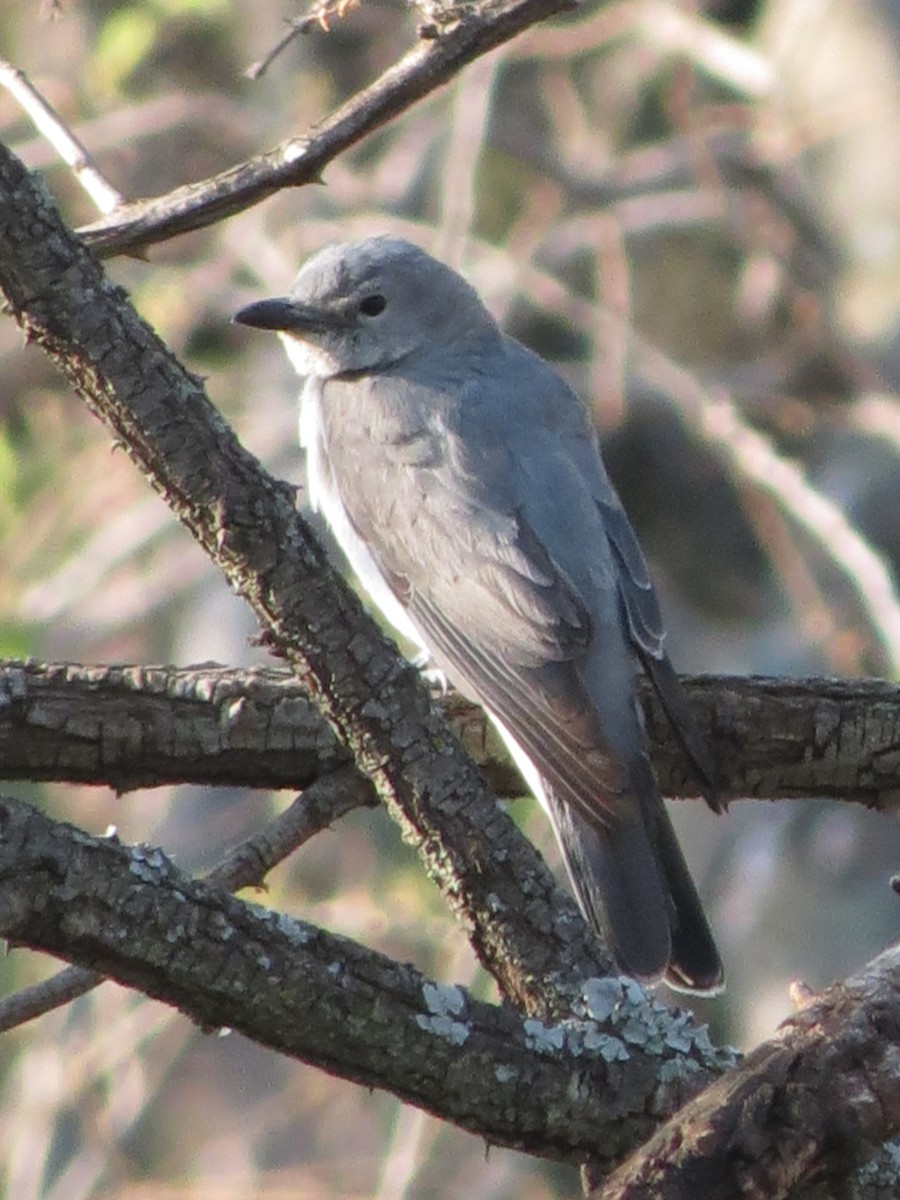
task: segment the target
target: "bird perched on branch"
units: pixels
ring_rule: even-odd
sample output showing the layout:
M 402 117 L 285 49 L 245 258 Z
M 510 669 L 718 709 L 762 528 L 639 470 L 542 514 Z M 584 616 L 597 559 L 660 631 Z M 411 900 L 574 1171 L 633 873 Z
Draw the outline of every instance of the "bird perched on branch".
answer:
M 463 693 L 484 706 L 552 823 L 579 904 L 622 970 L 648 983 L 663 978 L 678 988 L 710 993 L 722 987 L 722 965 L 651 770 L 634 685 L 638 663 L 649 673 L 713 808 L 717 808 L 704 749 L 694 736 L 681 688 L 665 653 L 662 621 L 638 541 L 604 468 L 594 430 L 580 401 L 548 363 L 502 332 L 471 287 L 459 274 L 403 239 L 379 237 L 325 248 L 304 265 L 286 297 L 255 302 L 235 315 L 240 324 L 277 331 L 303 383 L 300 423 L 312 505 L 323 513 L 353 569 L 388 621 L 431 659 Z

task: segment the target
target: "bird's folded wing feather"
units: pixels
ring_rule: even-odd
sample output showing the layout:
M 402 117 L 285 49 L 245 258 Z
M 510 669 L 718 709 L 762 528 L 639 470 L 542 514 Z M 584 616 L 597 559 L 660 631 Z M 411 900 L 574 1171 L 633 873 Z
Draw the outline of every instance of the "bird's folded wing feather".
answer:
M 433 437 L 425 420 L 417 427 L 409 412 L 428 411 L 421 406 L 400 411 L 395 380 L 390 410 L 379 414 L 376 397 L 329 385 L 323 408 L 341 434 L 327 438 L 335 479 L 353 481 L 342 493 L 348 516 L 389 585 L 417 625 L 435 661 L 459 687 L 500 718 L 557 793 L 594 821 L 633 810 L 628 759 L 606 734 L 595 693 L 582 672 L 605 629 L 609 641 L 625 642 L 614 570 L 597 506 L 556 431 L 550 435 L 540 425 L 515 427 L 515 436 L 493 437 L 480 429 L 473 438 L 446 427 Z M 555 540 L 568 547 L 569 557 L 583 560 L 581 585 L 573 579 L 549 544 Z M 628 694 L 615 697 L 611 704 L 634 708 L 628 675 L 621 680 Z M 629 740 L 628 754 L 642 754 L 638 735 Z M 540 525 L 556 528 L 558 539 L 539 535 Z
M 695 722 L 688 708 L 684 690 L 664 649 L 664 629 L 655 593 L 652 587 L 643 554 L 633 529 L 615 493 L 598 497 L 608 538 L 619 567 L 619 585 L 632 643 L 659 697 L 671 725 L 690 762 L 704 796 L 714 812 L 722 811 L 722 803 L 716 796 L 715 769 L 708 747 L 696 728 Z

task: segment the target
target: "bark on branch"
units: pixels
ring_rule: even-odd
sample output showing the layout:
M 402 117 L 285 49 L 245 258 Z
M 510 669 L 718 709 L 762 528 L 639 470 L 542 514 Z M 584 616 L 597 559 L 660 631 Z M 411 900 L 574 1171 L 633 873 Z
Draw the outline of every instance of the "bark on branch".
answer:
M 577 1163 L 589 1155 L 609 1166 L 645 1138 L 656 1121 L 733 1061 L 733 1056 L 713 1049 L 705 1029 L 688 1014 L 673 1015 L 629 981 L 593 979 L 570 995 L 571 1017 L 548 1027 L 509 1007 L 476 1002 L 462 988 L 430 982 L 415 969 L 301 921 L 238 900 L 222 890 L 184 875 L 158 850 L 99 839 L 52 820 L 21 801 L 0 798 L 0 936 L 77 962 L 174 1006 L 207 1028 L 231 1027 L 267 1046 L 367 1086 L 383 1088 L 495 1143 Z
M 0 936 L 83 964 L 172 1005 L 205 1027 L 232 1027 L 277 1050 L 362 1084 L 384 1088 L 491 1141 L 570 1162 L 590 1157 L 597 1171 L 609 1170 L 627 1151 L 642 1147 L 595 1191 L 598 1200 L 729 1200 L 736 1195 L 769 1200 L 808 1194 L 809 1185 L 827 1180 L 828 1194 L 900 1128 L 900 948 L 885 952 L 862 972 L 818 998 L 734 1069 L 732 1056 L 715 1050 L 689 1015 L 665 1011 L 628 980 L 592 979 L 571 994 L 570 1018 L 550 1026 L 474 999 L 461 988 L 439 984 L 352 941 L 237 899 L 180 873 L 160 851 L 99 839 L 52 820 L 20 801 L 2 797 L 0 804 Z M 676 1112 L 646 1143 L 647 1133 L 688 1095 L 719 1074 L 720 1078 Z
M 826 1195 L 845 1194 L 846 1176 L 869 1158 L 875 1149 L 900 1130 L 900 947 L 895 946 L 870 963 L 863 971 L 828 990 L 782 1026 L 775 1038 L 757 1048 L 739 1066 L 688 1104 L 593 1194 L 596 1200 L 732 1200 L 736 1195 L 754 1200 L 777 1200 L 799 1193 L 802 1185 L 825 1182 Z
M 205 883 L 234 893 L 249 887 L 263 887 L 268 873 L 314 835 L 329 826 L 347 811 L 377 801 L 370 784 L 351 767 L 320 778 L 303 791 L 293 802 L 258 831 L 230 850 L 204 878 Z M 0 1034 L 67 1004 L 102 983 L 103 976 L 87 967 L 71 966 L 52 976 L 0 1000 Z
M 278 669 L 117 666 L 0 662 L 0 775 L 7 779 L 57 780 L 107 784 L 122 792 L 138 787 L 175 783 L 301 789 L 351 760 L 293 675 Z M 697 725 L 706 736 L 719 767 L 720 793 L 726 798 L 838 798 L 893 812 L 900 798 L 900 687 L 881 680 L 858 680 L 707 677 L 684 679 Z M 526 789 L 482 711 L 455 694 L 433 699 L 484 774 L 494 793 L 504 798 L 522 795 Z M 697 785 L 650 686 L 644 686 L 643 700 L 655 767 L 665 795 L 697 796 Z
M 313 1026 L 322 1066 L 382 1087 L 389 1078 L 399 1094 L 472 1128 L 473 1076 L 486 1086 L 477 1131 L 488 1138 L 574 1159 L 589 1155 L 607 1165 L 641 1140 L 674 1101 L 685 1062 L 710 1070 L 716 1058 L 689 1017 L 660 1016 L 637 990 L 608 980 L 589 988 L 579 1010 L 574 989 L 603 970 L 595 946 L 541 864 L 484 793 L 477 775 L 430 711 L 420 683 L 328 571 L 320 551 L 295 511 L 292 491 L 266 477 L 209 405 L 198 383 L 183 371 L 62 224 L 47 198 L 10 155 L 0 151 L 0 284 L 26 335 L 43 346 L 257 612 L 274 652 L 290 662 L 420 853 L 502 988 L 532 1015 L 576 1014 L 551 1028 L 483 1005 L 343 940 L 257 910 L 182 877 L 157 852 L 137 852 L 60 827 L 10 801 L 0 815 L 0 928 L 16 940 L 80 961 L 177 1005 L 208 1024 L 230 1024 L 291 1054 L 310 1050 L 302 1041 Z M 756 1074 L 732 1076 L 705 1102 L 659 1134 L 666 1162 L 647 1156 L 606 1185 L 644 1196 L 655 1170 L 673 1195 L 717 1195 L 723 1180 L 748 1194 L 778 1196 L 824 1172 L 845 1172 L 859 1153 L 896 1132 L 897 961 L 892 957 L 817 1004 L 815 1020 L 754 1055 Z M 893 701 L 864 712 L 853 728 L 850 793 L 860 788 L 857 754 L 881 722 L 889 735 L 878 758 L 882 802 L 893 788 Z M 146 226 L 137 242 L 202 223 L 228 212 L 242 181 L 233 178 L 218 192 Z M 816 715 L 801 742 L 824 762 L 841 746 L 842 716 L 834 707 Z M 725 745 L 734 737 L 716 699 L 715 736 Z M 375 1058 L 345 1052 L 349 1033 L 370 1044 Z M 624 1120 L 617 1084 L 633 1070 L 622 1091 L 635 1106 Z M 282 155 L 309 168 L 308 144 Z M 350 123 L 339 136 L 354 140 L 367 130 Z M 532 0 L 497 12 L 537 12 Z M 440 83 L 458 69 L 464 57 L 447 66 Z M 581 1105 L 597 1105 L 581 1126 Z M 398 1063 L 407 1073 L 398 1082 L 390 1073 Z M 709 1179 L 705 1194 L 692 1181 Z M 599 1030 L 585 1018 L 603 1016 Z

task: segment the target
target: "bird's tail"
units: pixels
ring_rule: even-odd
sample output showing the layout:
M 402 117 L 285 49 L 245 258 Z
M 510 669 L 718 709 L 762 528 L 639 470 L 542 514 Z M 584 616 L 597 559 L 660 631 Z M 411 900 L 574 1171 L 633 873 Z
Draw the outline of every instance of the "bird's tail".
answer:
M 647 983 L 664 978 L 673 989 L 698 993 L 714 993 L 722 989 L 724 976 L 716 946 L 663 802 L 655 791 L 630 816 L 591 822 L 558 797 L 543 779 L 543 798 L 561 848 L 567 871 L 580 906 L 623 971 Z

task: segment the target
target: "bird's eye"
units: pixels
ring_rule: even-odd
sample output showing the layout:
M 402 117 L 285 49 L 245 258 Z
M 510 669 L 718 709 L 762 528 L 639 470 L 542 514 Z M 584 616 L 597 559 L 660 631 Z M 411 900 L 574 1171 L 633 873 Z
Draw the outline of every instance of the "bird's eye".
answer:
M 363 298 L 359 304 L 359 311 L 364 315 L 371 317 L 376 316 L 383 312 L 387 305 L 387 300 L 385 296 L 381 294 L 373 294 Z

